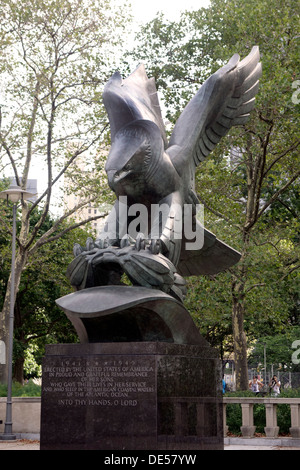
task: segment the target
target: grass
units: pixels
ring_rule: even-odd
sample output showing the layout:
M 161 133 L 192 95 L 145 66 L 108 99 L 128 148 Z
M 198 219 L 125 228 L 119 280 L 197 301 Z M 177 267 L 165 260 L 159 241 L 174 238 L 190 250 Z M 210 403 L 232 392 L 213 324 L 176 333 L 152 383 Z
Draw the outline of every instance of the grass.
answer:
M 23 385 L 18 382 L 13 382 L 12 389 L 12 396 L 15 397 L 37 397 L 41 396 L 41 386 L 36 384 L 31 380 L 30 380 L 25 384 Z M 6 397 L 7 395 L 7 386 L 2 384 L 0 384 L 0 397 Z

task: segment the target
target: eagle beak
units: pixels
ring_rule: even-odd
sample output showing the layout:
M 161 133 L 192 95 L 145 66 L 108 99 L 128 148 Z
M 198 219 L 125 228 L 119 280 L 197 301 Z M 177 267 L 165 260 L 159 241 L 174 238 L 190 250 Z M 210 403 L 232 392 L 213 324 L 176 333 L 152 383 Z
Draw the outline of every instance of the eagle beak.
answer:
M 108 183 L 110 187 L 114 192 L 115 190 L 114 186 L 116 170 L 114 168 L 113 170 L 109 170 L 107 171 Z
M 128 171 L 122 170 L 120 172 L 116 172 L 114 176 L 114 180 L 116 183 L 127 177 L 131 172 L 132 174 L 132 170 L 126 170 Z
M 123 169 L 119 171 L 113 170 L 108 170 L 107 172 L 108 180 L 110 187 L 112 187 L 111 185 L 118 183 L 128 176 L 132 172 L 131 168 L 130 170 L 125 170 Z

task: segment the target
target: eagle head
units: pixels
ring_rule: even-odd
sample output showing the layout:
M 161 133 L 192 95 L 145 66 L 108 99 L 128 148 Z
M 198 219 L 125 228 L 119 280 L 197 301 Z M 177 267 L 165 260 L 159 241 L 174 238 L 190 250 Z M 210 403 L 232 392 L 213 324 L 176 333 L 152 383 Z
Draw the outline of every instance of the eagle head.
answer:
M 117 132 L 115 138 L 108 156 L 105 168 L 108 178 L 109 185 L 117 196 L 128 196 L 137 199 L 146 192 L 151 180 L 151 178 L 158 166 L 163 153 L 163 142 L 160 131 L 157 126 L 153 122 L 145 120 L 136 120 L 125 126 Z

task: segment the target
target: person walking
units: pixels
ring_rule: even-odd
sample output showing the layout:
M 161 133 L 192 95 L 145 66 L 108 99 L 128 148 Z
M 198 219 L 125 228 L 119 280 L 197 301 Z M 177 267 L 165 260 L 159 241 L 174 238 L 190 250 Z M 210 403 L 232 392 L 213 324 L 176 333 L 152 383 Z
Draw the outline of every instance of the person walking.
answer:
M 269 382 L 270 391 L 271 389 L 271 394 L 275 396 L 275 397 L 279 395 L 280 393 L 281 382 L 279 380 L 275 374 L 272 378 L 270 384 Z
M 260 388 L 264 385 L 258 380 L 258 376 L 254 376 L 253 380 L 250 382 L 249 387 L 252 391 L 253 392 L 257 395 L 260 391 Z

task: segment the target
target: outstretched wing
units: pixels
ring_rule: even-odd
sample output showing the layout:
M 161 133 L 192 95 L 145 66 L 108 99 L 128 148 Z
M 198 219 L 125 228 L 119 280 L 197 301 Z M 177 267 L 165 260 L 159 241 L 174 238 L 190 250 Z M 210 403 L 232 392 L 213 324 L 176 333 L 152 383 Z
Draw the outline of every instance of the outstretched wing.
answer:
M 183 240 L 180 258 L 177 268 L 179 274 L 184 277 L 203 275 L 213 275 L 226 270 L 237 263 L 241 257 L 240 253 L 217 238 L 213 233 L 204 228 L 204 232 L 203 247 L 199 250 L 186 250 L 185 247 L 186 239 Z
M 177 170 L 182 175 L 188 173 L 190 179 L 191 175 L 190 169 L 194 170 L 211 152 L 216 146 L 222 137 L 226 135 L 231 127 L 246 123 L 253 108 L 261 74 L 261 64 L 259 60 L 259 49 L 255 45 L 247 57 L 240 62 L 239 54 L 235 54 L 225 66 L 221 68 L 206 81 L 186 107 L 176 123 L 172 134 L 167 152 Z M 183 242 L 177 271 L 183 276 L 206 274 L 215 274 L 228 268 L 238 262 L 240 258 L 240 253 L 219 240 L 211 233 L 205 229 L 204 234 L 204 246 L 198 251 L 185 250 L 185 243 Z
M 253 108 L 261 74 L 261 66 L 258 46 L 254 46 L 247 57 L 241 61 L 238 54 L 234 55 L 226 65 L 221 68 L 206 81 L 186 107 L 176 123 L 170 140 L 169 147 L 178 146 L 185 151 L 170 153 L 174 165 L 183 167 L 188 161 L 176 161 L 176 159 L 187 160 L 196 166 L 207 157 L 216 146 L 222 137 L 226 135 L 231 127 L 246 123 Z
M 149 120 L 155 123 L 160 130 L 163 139 L 166 147 L 167 142 L 164 125 L 162 117 L 154 78 L 148 79 L 145 70 L 144 65 L 140 64 L 137 68 L 130 76 L 123 80 L 119 72 L 116 72 L 110 79 L 104 88 L 103 97 L 103 101 L 109 117 L 111 132 L 111 139 L 113 143 L 116 134 L 121 128 L 130 123 L 137 120 Z

